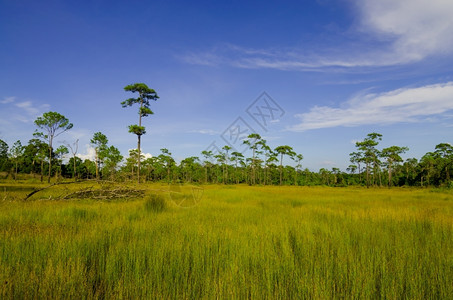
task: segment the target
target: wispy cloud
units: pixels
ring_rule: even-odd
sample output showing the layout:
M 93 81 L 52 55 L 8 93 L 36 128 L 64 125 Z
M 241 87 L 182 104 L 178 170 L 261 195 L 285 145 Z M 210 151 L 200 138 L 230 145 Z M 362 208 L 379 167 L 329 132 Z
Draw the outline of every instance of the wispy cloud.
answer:
M 5 97 L 4 99 L 0 101 L 1 104 L 6 104 L 11 103 L 15 101 L 16 97 Z
M 23 110 L 28 114 L 30 115 L 34 115 L 38 114 L 39 110 L 37 107 L 33 106 L 32 102 L 30 101 L 26 101 L 24 102 L 16 103 L 15 106 Z
M 23 122 L 31 122 L 35 120 L 39 115 L 50 108 L 50 105 L 46 104 L 37 105 L 32 102 L 33 101 L 25 101 L 21 102 L 15 103 L 15 106 L 20 109 L 15 111 L 15 119 L 20 121 Z
M 266 68 L 284 70 L 293 70 L 316 71 L 335 68 L 347 69 L 391 66 L 417 62 L 434 55 L 453 54 L 453 1 L 447 0 L 432 0 L 428 2 L 424 0 L 353 0 L 354 6 L 358 14 L 354 28 L 356 40 L 348 44 L 327 46 L 320 49 L 308 48 L 304 49 L 296 48 L 252 49 L 229 44 L 223 44 L 201 53 L 190 53 L 181 57 L 186 63 L 211 66 L 226 65 L 242 68 Z
M 24 101 L 20 101 L 15 97 L 5 97 L 0 102 L 2 104 L 2 108 L 0 111 L 0 118 L 3 119 L 3 123 L 13 123 L 17 121 L 25 123 L 29 123 L 34 121 L 38 116 L 50 108 L 50 105 L 46 104 L 37 104 L 32 101 L 28 100 Z
M 299 114 L 295 116 L 301 119 L 301 123 L 287 129 L 291 131 L 305 131 L 315 129 L 343 126 L 355 126 L 371 124 L 391 124 L 403 122 L 417 122 L 425 118 L 443 114 L 453 110 L 453 82 L 448 82 L 420 87 L 399 89 L 388 92 L 376 94 L 370 93 L 357 96 L 349 100 L 340 107 L 318 106 L 313 107 L 308 113 Z
M 209 135 L 217 135 L 221 133 L 221 132 L 210 129 L 203 129 L 199 130 L 193 130 L 189 132 L 191 133 L 195 133 Z

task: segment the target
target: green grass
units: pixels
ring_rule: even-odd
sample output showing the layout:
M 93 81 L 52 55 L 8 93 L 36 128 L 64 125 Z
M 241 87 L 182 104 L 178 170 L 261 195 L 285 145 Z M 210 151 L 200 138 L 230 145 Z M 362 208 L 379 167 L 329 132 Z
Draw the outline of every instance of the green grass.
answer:
M 164 188 L 160 185 L 151 185 L 145 198 L 132 201 L 48 200 L 37 199 L 28 202 L 0 201 L 0 299 L 32 298 L 166 298 L 189 299 L 218 298 L 316 298 L 362 298 L 451 299 L 453 295 L 453 198 L 452 192 L 415 189 L 383 189 L 294 187 L 205 186 L 202 200 L 197 206 L 180 208 L 164 192 L 157 198 L 151 194 Z M 160 197 L 165 197 L 164 209 L 160 209 L 161 202 Z M 42 198 L 49 199 L 49 190 Z

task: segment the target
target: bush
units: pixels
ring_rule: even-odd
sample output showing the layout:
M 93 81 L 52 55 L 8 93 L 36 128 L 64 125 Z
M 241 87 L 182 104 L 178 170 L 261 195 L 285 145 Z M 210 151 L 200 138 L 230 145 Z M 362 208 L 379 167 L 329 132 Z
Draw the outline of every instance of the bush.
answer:
M 149 196 L 145 203 L 145 210 L 149 212 L 154 212 L 158 213 L 164 211 L 167 207 L 166 202 L 163 196 L 157 194 L 153 194 Z

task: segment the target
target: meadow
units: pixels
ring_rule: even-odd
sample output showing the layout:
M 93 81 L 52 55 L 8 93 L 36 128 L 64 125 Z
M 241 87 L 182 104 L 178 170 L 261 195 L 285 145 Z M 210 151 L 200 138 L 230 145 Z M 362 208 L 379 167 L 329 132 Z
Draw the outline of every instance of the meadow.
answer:
M 97 200 L 93 199 L 57 199 L 64 189 L 76 189 L 75 185 L 57 186 L 38 193 L 26 201 L 19 200 L 38 183 L 7 184 L 0 185 L 0 299 L 39 298 L 97 299 L 134 298 L 210 299 L 214 298 L 293 299 L 360 298 L 451 299 L 453 294 L 453 194 L 451 190 L 399 188 L 346 188 L 277 186 L 203 185 L 201 201 L 185 206 L 179 205 L 165 184 L 141 185 L 146 195 L 132 199 Z

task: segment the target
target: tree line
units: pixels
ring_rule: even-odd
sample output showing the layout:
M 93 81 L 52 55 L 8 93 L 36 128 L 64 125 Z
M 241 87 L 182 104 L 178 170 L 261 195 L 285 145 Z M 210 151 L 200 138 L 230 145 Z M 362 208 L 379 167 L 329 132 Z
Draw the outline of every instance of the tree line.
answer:
M 358 185 L 367 186 L 452 186 L 453 147 L 447 143 L 442 143 L 435 146 L 432 152 L 428 152 L 419 159 L 414 158 L 402 159 L 401 155 L 407 151 L 407 147 L 394 146 L 379 149 L 378 145 L 383 136 L 377 133 L 371 133 L 362 141 L 356 143 L 356 151 L 350 153 L 350 164 L 345 172 L 335 167 L 330 169 L 322 168 L 317 172 L 302 167 L 303 155 L 295 152 L 291 146 L 284 145 L 273 148 L 258 134 L 252 134 L 242 141 L 250 147 L 249 156 L 233 150 L 228 146 L 224 146 L 220 152 L 202 151 L 199 156 L 190 156 L 177 163 L 169 149 L 162 148 L 158 155 L 146 158 L 138 149 L 130 150 L 128 156 L 124 158 L 116 147 L 109 144 L 107 136 L 100 132 L 95 132 L 90 141 L 95 151 L 95 158 L 83 160 L 77 156 L 78 141 L 60 145 L 56 148 L 39 138 L 32 138 L 25 146 L 18 140 L 10 146 L 0 139 L 0 170 L 4 175 L 16 179 L 19 174 L 28 174 L 43 181 L 45 177 L 57 180 L 64 178 L 83 179 L 98 179 L 124 181 L 137 180 L 138 173 L 142 182 L 181 182 L 203 184 L 211 183 L 220 184 L 279 185 L 315 185 L 338 186 Z M 138 171 L 140 160 L 140 173 Z
M 20 140 L 10 145 L 0 139 L 0 172 L 17 179 L 18 174 L 29 174 L 34 177 L 39 177 L 42 182 L 46 176 L 49 183 L 53 176 L 57 181 L 62 178 L 85 179 L 103 179 L 123 181 L 132 180 L 150 182 L 182 182 L 204 184 L 210 183 L 223 184 L 276 185 L 316 185 L 339 186 L 358 185 L 369 186 L 444 186 L 453 187 L 451 179 L 453 156 L 453 147 L 447 143 L 440 143 L 419 159 L 414 158 L 402 159 L 401 155 L 410 150 L 403 146 L 393 146 L 381 149 L 378 147 L 383 135 L 374 132 L 367 135 L 363 141 L 356 142 L 356 151 L 350 153 L 350 164 L 345 172 L 335 167 L 331 169 L 321 168 L 317 173 L 302 167 L 303 155 L 295 152 L 291 146 L 281 145 L 273 148 L 257 133 L 251 134 L 242 141 L 251 151 L 251 157 L 247 157 L 226 145 L 218 152 L 202 151 L 200 156 L 193 156 L 185 158 L 177 163 L 168 149 L 162 148 L 160 154 L 146 159 L 141 150 L 141 137 L 147 132 L 142 123 L 142 118 L 153 114 L 150 108 L 150 101 L 160 99 L 155 91 L 141 82 L 124 87 L 125 91 L 139 94 L 137 98 L 130 98 L 121 102 L 122 108 L 139 104 L 139 124 L 129 126 L 129 132 L 137 136 L 137 148 L 129 151 L 129 156 L 124 158 L 116 147 L 109 144 L 107 136 L 101 132 L 95 132 L 90 142 L 95 151 L 95 158 L 82 160 L 78 155 L 78 140 L 55 147 L 54 138 L 74 127 L 67 118 L 59 113 L 50 111 L 37 118 L 34 123 L 37 128 L 32 139 L 24 146 Z

